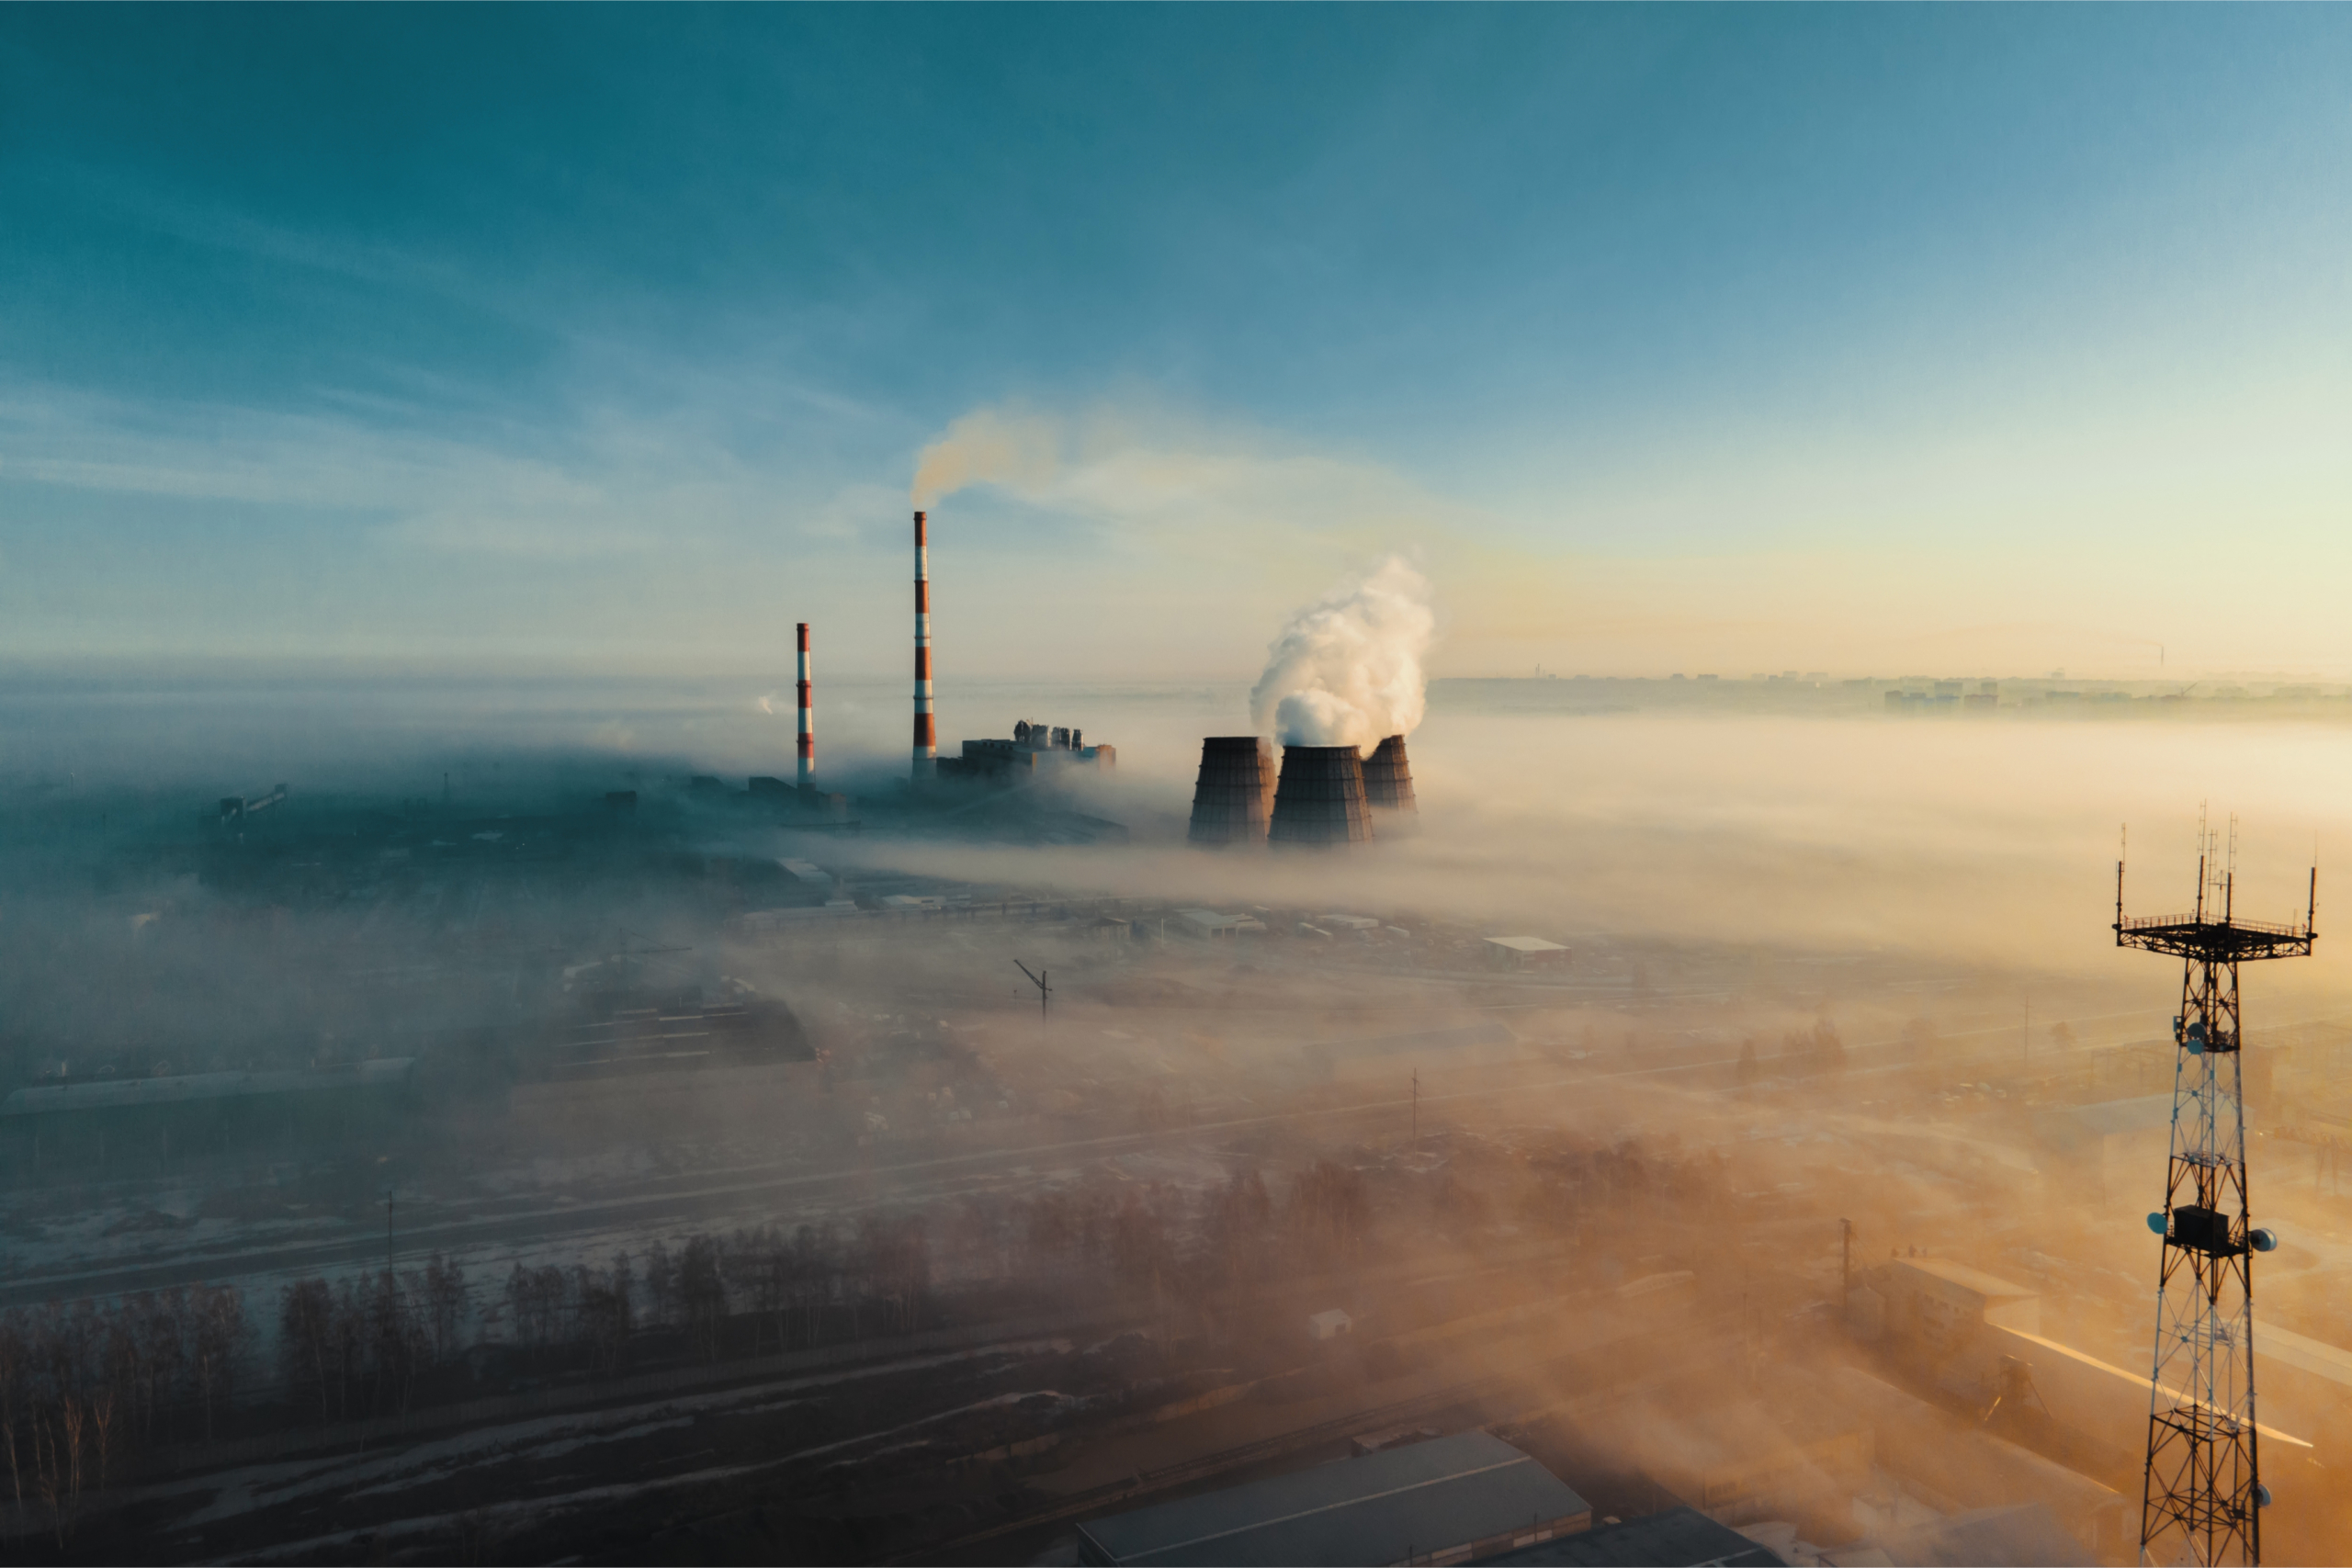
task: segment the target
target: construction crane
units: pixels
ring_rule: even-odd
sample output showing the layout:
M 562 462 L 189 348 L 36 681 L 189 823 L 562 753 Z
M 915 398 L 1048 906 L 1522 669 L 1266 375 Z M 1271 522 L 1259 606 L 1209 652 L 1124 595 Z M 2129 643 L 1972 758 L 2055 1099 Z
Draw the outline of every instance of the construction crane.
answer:
M 2117 944 L 2184 959 L 2181 1001 L 2175 1017 L 2176 1081 L 2165 1206 L 2147 1219 L 2160 1241 L 2159 1285 L 2141 1532 L 2142 1562 L 2259 1562 L 2261 1512 L 2271 1497 L 2260 1482 L 2253 1357 L 2252 1258 L 2277 1247 L 2275 1235 L 2251 1224 L 2246 1186 L 2239 967 L 2243 962 L 2310 955 L 2314 940 L 2316 867 L 2312 871 L 2305 919 L 2299 926 L 2236 920 L 2233 911 L 2237 826 L 2232 818 L 2226 861 L 2200 815 L 2199 886 L 2194 910 L 2188 915 L 2128 918 L 2123 909 L 2124 858 L 2119 856 L 2115 932 Z

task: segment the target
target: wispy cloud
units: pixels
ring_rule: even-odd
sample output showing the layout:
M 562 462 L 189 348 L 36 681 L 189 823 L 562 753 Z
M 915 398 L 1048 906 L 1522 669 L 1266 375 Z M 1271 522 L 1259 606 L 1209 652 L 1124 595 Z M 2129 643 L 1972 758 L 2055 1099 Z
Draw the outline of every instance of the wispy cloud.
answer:
M 709 427 L 684 416 L 650 421 L 613 410 L 592 414 L 555 436 L 493 430 L 486 442 L 394 428 L 368 413 L 290 413 L 220 405 L 130 402 L 58 389 L 19 387 L 0 395 L 0 471 L 12 479 L 92 491 L 303 509 L 350 521 L 374 541 L 396 550 L 552 558 L 623 554 L 723 539 L 747 529 L 821 538 L 846 533 L 829 493 L 746 461 Z

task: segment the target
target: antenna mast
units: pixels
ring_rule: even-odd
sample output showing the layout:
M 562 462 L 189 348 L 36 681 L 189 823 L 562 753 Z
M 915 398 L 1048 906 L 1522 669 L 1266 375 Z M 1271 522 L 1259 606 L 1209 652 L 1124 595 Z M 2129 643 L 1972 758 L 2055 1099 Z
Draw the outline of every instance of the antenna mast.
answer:
M 2252 1255 L 2276 1247 L 2272 1233 L 2251 1225 L 2246 1184 L 2239 976 L 2240 963 L 2311 954 L 2314 940 L 2315 864 L 2303 927 L 2233 920 L 2235 818 L 2220 873 L 2221 917 L 2208 919 L 2206 896 L 2219 848 L 2200 809 L 2198 898 L 2193 915 L 2129 918 L 2122 912 L 2120 860 L 2116 944 L 2184 959 L 2181 1001 L 2174 1025 L 2177 1045 L 2175 1100 L 2165 1207 L 2147 1218 L 2161 1241 L 2157 1317 L 2141 1530 L 2142 1560 L 2259 1563 L 2260 1511 L 2270 1500 L 2259 1480 L 2253 1359 Z

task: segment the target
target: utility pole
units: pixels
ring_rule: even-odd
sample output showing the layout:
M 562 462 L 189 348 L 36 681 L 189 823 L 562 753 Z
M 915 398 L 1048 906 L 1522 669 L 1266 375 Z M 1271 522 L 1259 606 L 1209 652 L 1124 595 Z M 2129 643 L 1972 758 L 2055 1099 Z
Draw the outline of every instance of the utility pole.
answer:
M 1016 965 L 1038 989 L 1041 1002 L 1041 1028 L 1049 1026 L 1049 1002 L 1051 988 L 1047 982 L 1048 971 L 1042 970 L 1033 974 L 1019 960 L 1014 959 Z

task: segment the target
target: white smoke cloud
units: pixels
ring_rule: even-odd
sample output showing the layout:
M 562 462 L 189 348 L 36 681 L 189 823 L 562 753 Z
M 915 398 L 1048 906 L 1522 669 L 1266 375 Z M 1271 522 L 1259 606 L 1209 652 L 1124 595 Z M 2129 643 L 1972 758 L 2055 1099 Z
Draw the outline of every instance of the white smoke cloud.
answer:
M 1401 557 L 1390 557 L 1366 576 L 1343 586 L 1295 615 L 1270 649 L 1268 666 L 1251 694 L 1252 722 L 1261 734 L 1272 730 L 1282 744 L 1372 746 L 1388 735 L 1410 733 L 1424 716 L 1426 679 L 1424 660 L 1436 631 L 1430 585 L 1421 571 Z

